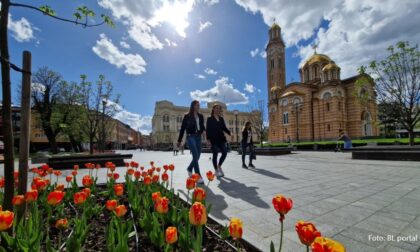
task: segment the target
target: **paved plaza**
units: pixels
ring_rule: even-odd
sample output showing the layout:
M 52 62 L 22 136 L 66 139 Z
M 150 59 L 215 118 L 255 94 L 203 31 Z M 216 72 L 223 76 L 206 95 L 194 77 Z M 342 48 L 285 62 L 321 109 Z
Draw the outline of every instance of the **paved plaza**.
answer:
M 272 197 L 279 193 L 292 198 L 294 203 L 293 209 L 286 215 L 283 251 L 306 251 L 299 241 L 294 228 L 295 222 L 302 219 L 314 223 L 324 236 L 331 237 L 343 243 L 349 252 L 376 251 L 418 251 L 420 244 L 420 162 L 407 162 L 352 160 L 350 153 L 314 152 L 296 152 L 290 155 L 270 157 L 257 156 L 256 169 L 241 169 L 240 155 L 230 152 L 224 165 L 225 177 L 211 183 L 208 190 L 208 202 L 212 203 L 211 217 L 226 225 L 231 217 L 241 218 L 244 224 L 244 238 L 263 251 L 269 251 L 269 245 L 272 240 L 278 247 L 280 230 L 279 217 L 271 205 Z M 146 166 L 152 160 L 159 166 L 169 163 L 175 163 L 174 186 L 179 191 L 181 196 L 186 197 L 185 180 L 187 175 L 186 168 L 191 158 L 188 152 L 174 157 L 171 152 L 151 152 L 126 151 L 122 153 L 134 153 L 133 159 Z M 200 164 L 203 175 L 212 168 L 210 154 L 202 154 Z M 409 238 L 410 234 L 416 241 L 401 241 L 397 242 L 397 238 Z M 101 169 L 101 181 L 105 179 L 105 169 Z M 71 171 L 63 171 L 64 176 Z M 386 241 L 394 237 L 395 241 Z

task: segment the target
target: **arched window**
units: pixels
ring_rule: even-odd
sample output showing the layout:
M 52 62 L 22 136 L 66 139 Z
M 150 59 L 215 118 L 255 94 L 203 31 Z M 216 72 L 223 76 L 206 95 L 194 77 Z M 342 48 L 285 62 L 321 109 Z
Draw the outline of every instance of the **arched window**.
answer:
M 328 73 L 326 72 L 324 72 L 324 82 L 328 81 Z
M 319 70 L 318 65 L 316 65 L 313 67 L 314 77 L 314 78 L 318 78 Z
M 288 118 L 289 120 L 288 113 L 289 112 L 284 112 L 283 115 L 283 124 L 286 125 L 287 125 L 289 121 Z
M 307 67 L 304 71 L 305 81 L 305 82 L 309 81 L 309 71 Z
M 332 96 L 330 92 L 325 92 L 323 95 L 323 99 L 327 100 L 331 99 Z
M 362 114 L 361 118 L 363 122 L 362 130 L 364 135 L 365 136 L 372 136 L 372 119 L 371 115 L 368 111 L 364 111 Z
M 330 111 L 330 103 L 326 103 L 326 111 Z
M 288 105 L 288 100 L 287 99 L 283 99 L 282 102 L 282 106 L 285 107 Z
M 281 57 L 278 57 L 278 68 L 280 69 L 282 64 L 282 60 Z
M 293 104 L 298 104 L 302 103 L 302 99 L 298 97 L 295 97 L 293 100 Z

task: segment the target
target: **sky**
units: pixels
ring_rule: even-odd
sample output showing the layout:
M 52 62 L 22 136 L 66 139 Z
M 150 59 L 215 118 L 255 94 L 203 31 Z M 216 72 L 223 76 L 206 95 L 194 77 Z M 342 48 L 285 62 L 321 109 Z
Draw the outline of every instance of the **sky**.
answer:
M 228 108 L 248 111 L 256 107 L 259 100 L 267 100 L 266 62 L 265 49 L 268 39 L 268 30 L 274 21 L 281 26 L 283 39 L 286 44 L 286 82 L 299 81 L 298 68 L 313 52 L 312 45 L 317 44 L 317 52 L 329 55 L 341 68 L 342 79 L 357 74 L 357 68 L 375 59 L 386 57 L 386 48 L 402 40 L 414 45 L 420 41 L 420 2 L 416 0 L 267 0 L 181 0 L 165 1 L 161 0 L 35 1 L 22 1 L 18 2 L 40 6 L 48 4 L 58 16 L 72 19 L 72 13 L 79 5 L 85 5 L 96 12 L 96 17 L 91 18 L 90 23 L 99 22 L 101 13 L 111 16 L 116 25 L 114 29 L 105 25 L 92 28 L 86 28 L 55 20 L 32 10 L 12 6 L 9 19 L 9 47 L 12 62 L 21 66 L 22 51 L 29 50 L 32 54 L 32 65 L 33 71 L 43 66 L 60 73 L 66 81 L 79 81 L 80 74 L 87 74 L 89 81 L 96 81 L 101 73 L 113 84 L 115 92 L 120 95 L 120 111 L 115 117 L 145 134 L 150 133 L 155 101 L 168 100 L 177 105 L 188 106 L 192 99 L 199 99 L 204 107 L 207 101 L 221 101 L 228 104 Z M 12 71 L 13 102 L 19 104 L 18 86 L 22 76 Z

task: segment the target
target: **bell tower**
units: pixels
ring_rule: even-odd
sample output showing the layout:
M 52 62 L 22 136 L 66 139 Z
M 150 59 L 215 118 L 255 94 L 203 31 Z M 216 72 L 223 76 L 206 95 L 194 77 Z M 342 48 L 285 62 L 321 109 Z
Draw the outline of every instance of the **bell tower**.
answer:
M 279 25 L 274 22 L 269 31 L 269 41 L 267 45 L 266 50 L 267 58 L 266 56 L 267 64 L 267 82 L 269 102 L 270 101 L 277 98 L 272 96 L 278 95 L 277 93 L 285 88 L 285 82 L 286 78 L 285 73 L 285 45 L 282 38 L 281 33 L 281 29 Z M 274 95 L 272 91 L 276 91 Z

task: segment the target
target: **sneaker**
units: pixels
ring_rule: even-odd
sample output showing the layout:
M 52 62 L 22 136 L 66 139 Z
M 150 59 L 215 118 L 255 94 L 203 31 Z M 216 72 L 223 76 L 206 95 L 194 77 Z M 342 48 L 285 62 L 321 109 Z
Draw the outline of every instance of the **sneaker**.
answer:
M 192 172 L 188 171 L 188 177 L 191 177 L 192 176 Z
M 201 177 L 197 182 L 197 184 L 204 184 L 204 181 Z
M 242 168 L 248 169 L 248 167 L 244 164 L 243 163 Z
M 224 177 L 225 176 L 223 171 L 221 167 L 217 170 L 219 171 L 221 177 Z
M 251 163 L 250 165 L 249 163 L 249 167 L 254 168 L 256 167 Z
M 224 175 L 220 172 L 219 168 L 216 172 L 216 176 L 218 177 L 222 177 Z

